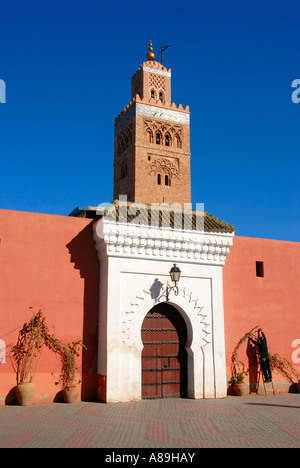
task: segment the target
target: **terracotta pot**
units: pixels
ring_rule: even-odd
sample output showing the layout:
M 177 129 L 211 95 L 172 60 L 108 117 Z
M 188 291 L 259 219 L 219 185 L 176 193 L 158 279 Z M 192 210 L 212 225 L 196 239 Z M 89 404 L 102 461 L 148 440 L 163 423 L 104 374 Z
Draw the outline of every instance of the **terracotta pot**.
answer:
M 76 387 L 68 387 L 63 390 L 63 394 L 64 400 L 66 403 L 75 403 L 77 399 L 78 393 L 78 391 Z
M 247 394 L 247 384 L 245 383 L 235 383 L 234 386 L 234 391 L 237 396 L 243 396 Z
M 35 385 L 31 382 L 25 382 L 17 385 L 16 389 L 16 393 L 19 405 L 23 406 L 27 406 L 30 405 L 35 392 Z

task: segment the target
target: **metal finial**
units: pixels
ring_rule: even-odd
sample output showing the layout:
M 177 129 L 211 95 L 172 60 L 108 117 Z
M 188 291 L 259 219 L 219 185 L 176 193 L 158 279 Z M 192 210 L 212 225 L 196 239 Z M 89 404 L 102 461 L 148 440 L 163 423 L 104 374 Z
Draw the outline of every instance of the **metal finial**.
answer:
M 152 41 L 150 40 L 148 52 L 147 57 L 148 61 L 153 61 L 155 57 L 155 54 L 153 52 Z

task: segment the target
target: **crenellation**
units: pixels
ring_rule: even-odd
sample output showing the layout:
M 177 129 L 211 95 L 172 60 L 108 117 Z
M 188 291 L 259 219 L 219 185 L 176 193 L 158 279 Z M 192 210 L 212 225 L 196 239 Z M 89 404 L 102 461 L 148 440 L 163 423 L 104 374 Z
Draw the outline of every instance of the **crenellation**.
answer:
M 122 120 L 122 119 L 127 112 L 137 103 L 148 104 L 146 105 L 157 107 L 157 103 L 154 103 L 151 99 L 143 98 L 142 98 L 138 95 L 136 95 L 123 110 L 115 119 L 115 125 Z M 177 107 L 176 103 L 172 102 L 172 103 L 165 102 L 160 104 L 159 107 L 166 109 L 174 110 L 180 112 L 186 113 L 190 113 L 189 105 L 186 105 L 184 108 L 182 104 L 179 104 Z

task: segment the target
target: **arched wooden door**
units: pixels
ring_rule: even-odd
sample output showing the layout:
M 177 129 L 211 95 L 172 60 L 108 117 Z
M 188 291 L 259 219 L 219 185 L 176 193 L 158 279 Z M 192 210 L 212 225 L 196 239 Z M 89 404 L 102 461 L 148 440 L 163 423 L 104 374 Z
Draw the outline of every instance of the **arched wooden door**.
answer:
M 172 306 L 166 303 L 160 303 L 148 312 L 143 322 L 141 331 L 144 348 L 142 354 L 142 398 L 147 399 L 161 398 L 182 397 L 187 397 L 187 354 L 185 348 L 187 337 L 187 329 L 184 320 L 178 311 Z

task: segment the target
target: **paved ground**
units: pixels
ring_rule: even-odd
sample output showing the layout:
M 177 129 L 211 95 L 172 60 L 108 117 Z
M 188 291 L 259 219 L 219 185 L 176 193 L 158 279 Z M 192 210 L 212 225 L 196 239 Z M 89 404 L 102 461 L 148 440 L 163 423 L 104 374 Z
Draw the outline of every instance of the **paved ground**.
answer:
M 300 393 L 275 396 L 263 396 L 229 397 L 223 400 L 185 400 L 181 399 L 153 400 L 109 405 L 90 402 L 82 402 L 71 405 L 59 403 L 34 405 L 29 407 L 9 406 L 0 406 L 0 448 L 82 448 L 89 447 L 113 449 L 129 448 L 172 449 L 176 448 L 187 449 L 190 453 L 193 449 L 206 447 L 219 448 L 229 447 L 260 448 L 300 448 Z M 123 452 L 115 450 L 115 454 Z

